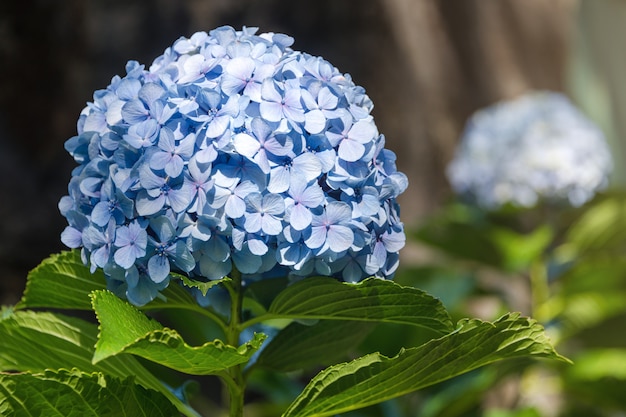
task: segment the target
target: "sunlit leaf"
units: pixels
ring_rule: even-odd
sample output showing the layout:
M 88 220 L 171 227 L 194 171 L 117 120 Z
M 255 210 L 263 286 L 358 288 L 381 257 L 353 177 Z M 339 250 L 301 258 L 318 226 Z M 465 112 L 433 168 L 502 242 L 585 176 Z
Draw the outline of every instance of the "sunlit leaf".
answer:
M 261 345 L 265 338 L 264 334 L 256 334 L 252 340 L 238 347 L 228 345 L 218 340 L 195 347 L 189 346 L 175 330 L 165 328 L 159 323 L 149 318 L 133 306 L 108 291 L 97 291 L 92 294 L 93 306 L 100 324 L 100 332 L 93 361 L 97 363 L 102 360 L 121 353 L 131 353 L 170 368 L 193 375 L 202 375 L 215 374 L 237 365 L 246 363 Z
M 329 367 L 314 377 L 301 394 L 284 413 L 283 417 L 314 417 L 330 416 L 385 401 L 445 380 L 499 360 L 531 356 L 566 360 L 555 352 L 542 327 L 534 321 L 515 314 L 509 314 L 492 323 L 475 320 L 466 320 L 460 323 L 459 328 L 451 334 L 427 343 L 419 347 L 402 350 L 397 356 L 390 358 L 376 353 L 367 355 L 350 362 Z
M 290 286 L 279 294 L 271 305 L 267 314 L 260 316 L 257 321 L 279 318 L 345 320 L 406 324 L 425 328 L 443 334 L 449 332 L 452 328 L 450 317 L 440 301 L 420 290 L 412 287 L 403 287 L 391 281 L 371 278 L 356 284 L 352 284 L 325 277 L 314 277 L 305 279 Z
M 57 372 L 48 370 L 41 374 L 0 374 L 0 415 L 6 416 L 23 417 L 40 416 L 55 417 L 171 417 L 177 414 L 176 409 L 163 394 L 135 384 L 132 377 L 122 381 L 98 373 L 88 374 L 76 370 L 70 371 L 61 370 Z
M 37 373 L 43 372 L 47 369 L 66 369 L 77 368 L 85 372 L 99 372 L 122 379 L 133 376 L 136 382 L 147 388 L 161 392 L 184 413 L 190 417 L 196 414 L 174 396 L 154 375 L 147 370 L 133 357 L 129 355 L 110 357 L 94 365 L 92 359 L 97 338 L 97 329 L 96 325 L 77 318 L 46 312 L 18 311 L 0 319 L 0 371 L 13 371 Z
M 74 250 L 66 251 L 53 255 L 46 259 L 38 266 L 29 273 L 26 288 L 22 300 L 18 303 L 17 308 L 31 308 L 42 307 L 66 309 L 91 310 L 91 303 L 89 297 L 90 292 L 106 288 L 105 276 L 99 268 L 92 274 L 81 260 L 80 251 Z
M 366 337 L 373 327 L 373 323 L 363 322 L 325 321 L 309 326 L 298 323 L 293 323 L 280 331 L 262 351 L 257 360 L 257 365 L 279 371 L 287 372 L 302 369 L 307 369 L 314 366 L 326 366 L 346 359 L 348 354 Z

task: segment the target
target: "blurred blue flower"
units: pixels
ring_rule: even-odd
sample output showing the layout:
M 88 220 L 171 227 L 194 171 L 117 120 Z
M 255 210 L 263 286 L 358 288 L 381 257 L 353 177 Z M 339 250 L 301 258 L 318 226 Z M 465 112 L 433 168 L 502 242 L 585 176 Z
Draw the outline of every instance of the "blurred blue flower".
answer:
M 82 248 L 83 258 L 93 269 L 102 268 L 113 291 L 139 305 L 149 302 L 169 284 L 173 272 L 187 274 L 195 279 L 218 280 L 237 268 L 245 279 L 261 279 L 287 275 L 301 278 L 319 273 L 354 282 L 369 276 L 391 278 L 397 266 L 397 253 L 405 242 L 396 199 L 407 187 L 406 177 L 396 169 L 394 152 L 384 149 L 384 140 L 370 115 L 373 105 L 363 90 L 324 59 L 290 49 L 294 39 L 278 33 L 257 34 L 255 28 L 234 29 L 223 27 L 179 39 L 148 67 L 129 60 L 124 77 L 114 76 L 108 88 L 97 91 L 78 119 L 78 135 L 68 140 L 65 147 L 79 165 L 72 172 L 67 195 L 60 200 L 59 209 L 69 223 L 60 239 L 71 248 Z
M 580 206 L 592 198 L 596 192 L 606 187 L 612 167 L 611 154 L 602 132 L 587 118 L 563 94 L 548 92 L 531 92 L 513 100 L 498 103 L 477 112 L 469 119 L 455 157 L 447 169 L 448 178 L 457 193 L 483 207 L 493 209 L 508 204 L 524 207 L 532 207 L 540 201 L 565 202 L 574 206 Z

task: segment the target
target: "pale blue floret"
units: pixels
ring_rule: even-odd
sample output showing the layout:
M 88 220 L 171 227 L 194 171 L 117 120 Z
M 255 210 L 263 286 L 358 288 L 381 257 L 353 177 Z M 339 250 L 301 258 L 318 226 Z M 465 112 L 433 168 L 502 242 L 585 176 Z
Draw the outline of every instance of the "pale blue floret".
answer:
M 556 202 L 579 206 L 591 199 L 596 192 L 606 187 L 613 163 L 609 148 L 601 131 L 562 94 L 550 92 L 530 92 L 515 99 L 498 103 L 478 111 L 469 119 L 455 157 L 447 169 L 448 177 L 455 191 L 463 197 L 484 208 L 495 209 L 507 204 L 524 207 L 531 207 L 542 201 Z
M 293 39 L 277 33 L 256 34 L 256 29 L 222 27 L 208 33 L 202 32 L 178 40 L 147 68 L 130 60 L 124 77 L 115 76 L 108 87 L 97 92 L 78 118 L 78 134 L 64 144 L 77 163 L 65 195 L 58 205 L 68 224 L 60 239 L 70 248 L 82 248 L 83 259 L 93 269 L 102 268 L 112 290 L 139 306 L 150 301 L 168 285 L 174 271 L 202 280 L 218 280 L 230 274 L 235 267 L 247 280 L 289 275 L 300 278 L 321 273 L 354 283 L 370 275 L 389 279 L 397 267 L 397 253 L 405 242 L 395 198 L 407 188 L 406 177 L 396 170 L 394 153 L 387 150 L 370 113 L 373 107 L 364 90 L 326 61 L 291 49 Z

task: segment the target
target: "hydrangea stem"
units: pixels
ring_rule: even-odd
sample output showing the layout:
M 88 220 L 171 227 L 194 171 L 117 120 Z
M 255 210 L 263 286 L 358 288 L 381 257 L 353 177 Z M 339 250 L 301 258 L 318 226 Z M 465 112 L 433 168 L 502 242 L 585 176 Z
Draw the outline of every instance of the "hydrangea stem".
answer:
M 234 268 L 230 275 L 231 281 L 225 284 L 231 296 L 231 316 L 227 331 L 227 344 L 234 346 L 239 346 L 240 327 L 243 297 L 242 282 L 240 272 Z M 241 365 L 237 365 L 229 369 L 228 378 L 222 378 L 228 389 L 230 406 L 230 417 L 243 417 L 243 411 L 245 384 Z
M 532 303 L 532 314 L 535 319 L 542 323 L 547 322 L 548 318 L 545 310 L 547 302 L 549 298 L 549 287 L 546 267 L 542 259 L 534 261 L 530 268 L 530 279 Z

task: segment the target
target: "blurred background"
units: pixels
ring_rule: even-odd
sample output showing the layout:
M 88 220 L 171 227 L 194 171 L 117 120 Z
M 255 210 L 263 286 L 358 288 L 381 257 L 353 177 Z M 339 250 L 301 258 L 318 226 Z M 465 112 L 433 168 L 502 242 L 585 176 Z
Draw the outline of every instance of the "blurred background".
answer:
M 622 52 L 626 33 L 626 2 L 622 0 L 449 0 L 153 0 L 8 0 L 0 3 L 0 272 L 0 304 L 16 304 L 24 288 L 27 272 L 50 254 L 65 249 L 58 238 L 66 224 L 56 205 L 65 193 L 74 163 L 62 146 L 76 131 L 76 120 L 95 90 L 107 87 L 112 76 L 124 73 L 125 62 L 132 59 L 148 65 L 179 37 L 225 25 L 259 27 L 261 32 L 287 33 L 295 38 L 294 49 L 322 56 L 365 88 L 375 105 L 373 114 L 380 131 L 387 137 L 387 147 L 397 153 L 399 170 L 409 175 L 410 187 L 400 198 L 403 219 L 411 238 L 403 253 L 399 281 L 424 288 L 440 297 L 459 318 L 470 314 L 491 319 L 497 312 L 512 309 L 538 314 L 548 324 L 561 317 L 588 329 L 591 323 L 583 318 L 595 313 L 593 324 L 609 323 L 575 342 L 580 345 L 625 331 L 626 292 L 622 292 L 626 265 L 612 266 L 625 255 L 626 199 L 601 201 L 594 215 L 578 222 L 574 232 L 564 232 L 579 252 L 594 255 L 569 278 L 574 286 L 571 293 L 527 294 L 538 289 L 527 284 L 535 261 L 554 237 L 532 228 L 530 235 L 503 234 L 501 230 L 479 229 L 465 217 L 462 229 L 454 229 L 449 203 L 453 196 L 445 174 L 468 117 L 478 109 L 533 89 L 565 92 L 605 133 L 614 154 L 615 165 L 611 187 L 617 191 L 626 185 L 626 55 Z M 419 396 L 410 398 L 402 410 L 420 409 L 420 416 L 479 415 L 466 412 L 473 407 L 491 410 L 520 403 L 519 386 L 531 384 L 523 391 L 536 402 L 544 397 L 531 395 L 534 388 L 549 394 L 554 370 L 540 383 L 535 382 L 543 370 L 513 378 L 503 372 L 474 374 L 462 385 L 439 387 L 429 394 L 437 401 L 423 402 Z M 619 363 L 624 374 L 608 381 L 622 384 L 599 385 L 598 394 L 610 397 L 610 411 L 573 413 L 567 415 L 625 416 L 623 409 L 607 386 L 620 390 L 626 380 L 626 350 L 617 350 L 611 358 Z M 489 417 L 555 415 L 567 408 L 553 398 L 547 406 L 537 406 L 543 413 L 511 414 L 492 412 Z M 602 291 L 567 310 L 563 296 L 586 294 L 591 279 Z M 462 230 L 469 247 L 488 242 L 481 253 L 460 253 L 457 230 Z M 454 243 L 426 229 L 435 220 L 449 229 Z M 442 269 L 440 263 L 447 253 L 465 261 Z M 443 406 L 464 393 L 465 408 L 457 405 L 456 412 Z M 624 235 L 601 235 L 618 222 Z M 485 253 L 494 244 L 502 257 L 496 262 Z M 604 268 L 599 278 L 589 274 L 597 268 L 600 251 Z M 490 394 L 480 401 L 472 393 L 490 386 Z M 573 394 L 587 380 L 573 378 Z M 607 347 L 623 349 L 626 341 L 609 342 Z M 402 416 L 398 408 L 383 415 Z M 488 265 L 476 274 L 476 262 Z M 397 347 L 392 342 L 388 348 L 391 355 Z M 597 232 L 596 241 L 584 237 Z M 513 269 L 513 278 L 502 280 Z
M 324 57 L 364 87 L 375 103 L 374 116 L 380 131 L 386 135 L 388 147 L 397 153 L 399 169 L 410 177 L 410 188 L 401 198 L 403 221 L 409 225 L 418 224 L 447 198 L 450 190 L 443 173 L 468 116 L 477 109 L 533 88 L 568 92 L 602 127 L 611 138 L 617 161 L 623 161 L 624 147 L 617 139 L 626 128 L 625 106 L 626 84 L 620 78 L 626 65 L 626 56 L 618 49 L 625 32 L 626 4 L 619 0 L 582 1 L 570 0 L 443 1 L 429 0 L 195 0 L 65 0 L 9 0 L 0 4 L 0 221 L 0 302 L 13 304 L 23 289 L 26 272 L 48 255 L 63 249 L 58 237 L 65 224 L 55 205 L 65 191 L 74 163 L 63 148 L 64 141 L 75 134 L 78 115 L 95 90 L 106 87 L 113 75 L 123 74 L 126 61 L 132 59 L 148 64 L 181 36 L 227 24 L 234 27 L 257 26 L 260 30 L 287 33 L 296 39 L 293 48 Z M 623 164 L 618 162 L 619 175 Z

